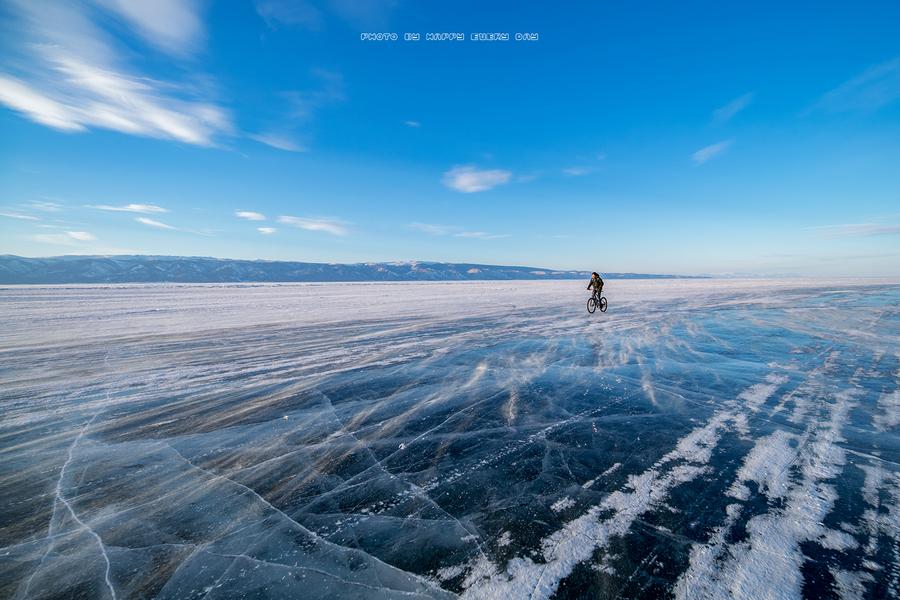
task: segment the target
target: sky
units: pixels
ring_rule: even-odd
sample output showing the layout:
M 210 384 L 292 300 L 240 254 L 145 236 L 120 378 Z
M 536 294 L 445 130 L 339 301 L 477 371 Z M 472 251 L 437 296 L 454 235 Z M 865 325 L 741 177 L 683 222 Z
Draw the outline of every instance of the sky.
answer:
M 51 256 L 66 254 L 157 254 L 322 262 L 443 261 L 643 273 L 842 276 L 900 276 L 900 2 L 692 2 L 345 0 L 84 0 L 0 0 L 0 254 Z M 426 33 L 464 33 L 465 41 L 426 41 Z M 509 41 L 472 41 L 471 33 L 509 33 Z M 397 33 L 398 41 L 363 41 L 361 33 Z M 537 39 L 516 41 L 515 33 L 537 33 Z M 420 33 L 420 41 L 404 41 L 404 33 Z

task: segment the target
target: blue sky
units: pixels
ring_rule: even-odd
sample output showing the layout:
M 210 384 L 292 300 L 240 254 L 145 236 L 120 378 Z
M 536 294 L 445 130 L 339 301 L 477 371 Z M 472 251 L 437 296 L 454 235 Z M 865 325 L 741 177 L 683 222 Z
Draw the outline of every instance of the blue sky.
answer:
M 431 2 L 407 0 L 84 1 L 1 0 L 0 22 L 0 253 L 27 255 L 146 253 L 336 262 L 432 260 L 641 272 L 836 275 L 900 275 L 900 4 L 893 2 L 744 3 L 702 2 Z M 537 32 L 538 42 L 362 42 L 360 32 Z

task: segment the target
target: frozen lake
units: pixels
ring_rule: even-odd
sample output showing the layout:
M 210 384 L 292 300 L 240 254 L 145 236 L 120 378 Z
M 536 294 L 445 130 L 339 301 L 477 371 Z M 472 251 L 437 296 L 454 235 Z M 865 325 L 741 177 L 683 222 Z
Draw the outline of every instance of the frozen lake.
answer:
M 608 313 L 587 315 L 585 281 L 398 284 L 193 285 L 24 287 L 0 288 L 0 597 L 5 598 L 533 598 L 900 598 L 900 283 L 887 281 L 607 281 Z

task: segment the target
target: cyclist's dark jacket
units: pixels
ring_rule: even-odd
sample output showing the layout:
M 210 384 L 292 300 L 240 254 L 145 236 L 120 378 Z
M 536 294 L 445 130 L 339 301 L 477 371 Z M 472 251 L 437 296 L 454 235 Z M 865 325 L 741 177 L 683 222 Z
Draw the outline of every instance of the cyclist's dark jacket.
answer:
M 598 292 L 602 291 L 603 285 L 603 280 L 599 276 L 595 278 L 592 276 L 587 289 L 591 289 L 592 288 Z

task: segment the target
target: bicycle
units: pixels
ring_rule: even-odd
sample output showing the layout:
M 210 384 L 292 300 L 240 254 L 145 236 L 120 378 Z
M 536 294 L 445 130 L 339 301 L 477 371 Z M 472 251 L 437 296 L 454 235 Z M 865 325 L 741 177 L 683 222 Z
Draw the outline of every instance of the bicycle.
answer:
M 601 312 L 605 313 L 607 309 L 608 305 L 607 299 L 605 297 L 601 296 L 599 292 L 594 292 L 587 302 L 587 309 L 589 313 L 593 314 L 599 306 Z

